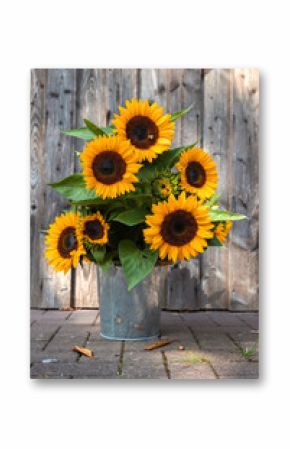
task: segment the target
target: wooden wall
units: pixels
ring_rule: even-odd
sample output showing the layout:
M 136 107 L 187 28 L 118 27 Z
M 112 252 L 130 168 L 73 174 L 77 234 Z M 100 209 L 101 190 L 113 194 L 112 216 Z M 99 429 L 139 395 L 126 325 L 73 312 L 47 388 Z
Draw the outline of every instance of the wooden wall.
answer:
M 253 310 L 258 308 L 258 217 L 259 213 L 258 180 L 259 76 L 257 69 L 218 70 L 214 69 L 133 69 L 37 69 L 31 71 L 31 306 L 42 308 L 62 308 L 71 305 L 78 307 L 98 307 L 97 281 L 98 274 L 94 266 L 79 268 L 68 275 L 54 274 L 49 270 L 43 256 L 44 236 L 41 230 L 45 229 L 67 203 L 46 183 L 54 182 L 79 170 L 79 162 L 74 152 L 82 148 L 82 141 L 61 134 L 60 130 L 83 126 L 82 117 L 101 125 L 108 124 L 118 106 L 131 97 L 149 98 L 158 102 L 169 112 L 175 112 L 193 103 L 193 108 L 190 113 L 177 122 L 175 145 L 186 145 L 198 140 L 212 155 L 217 163 L 219 171 L 219 190 L 224 208 L 248 215 L 249 220 L 235 223 L 226 249 L 209 248 L 205 254 L 192 262 L 177 264 L 169 269 L 167 280 L 167 297 L 164 307 L 168 309 L 212 309 Z

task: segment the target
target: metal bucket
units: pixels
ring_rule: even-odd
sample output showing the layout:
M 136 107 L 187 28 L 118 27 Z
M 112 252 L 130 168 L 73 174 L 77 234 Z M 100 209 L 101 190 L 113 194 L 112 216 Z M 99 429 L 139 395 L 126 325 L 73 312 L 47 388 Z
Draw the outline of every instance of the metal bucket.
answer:
M 122 267 L 112 267 L 105 273 L 100 273 L 99 280 L 99 291 L 101 336 L 108 339 L 117 340 L 146 340 L 160 336 L 160 312 L 166 290 L 166 267 L 158 266 L 142 281 L 130 291 L 128 290 Z

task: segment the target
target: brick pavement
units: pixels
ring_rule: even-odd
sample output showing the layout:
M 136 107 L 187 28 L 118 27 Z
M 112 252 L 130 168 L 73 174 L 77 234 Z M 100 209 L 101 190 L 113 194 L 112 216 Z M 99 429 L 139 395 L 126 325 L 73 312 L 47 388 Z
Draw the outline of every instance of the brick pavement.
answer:
M 214 311 L 177 313 L 173 312 L 162 312 L 161 330 L 163 338 L 176 339 L 170 345 L 151 351 L 144 351 L 145 347 L 154 342 L 119 342 L 104 340 L 99 334 L 99 310 L 53 311 L 31 310 L 31 378 L 36 379 L 94 378 L 101 379 L 181 379 L 191 380 L 196 379 L 257 379 L 259 374 L 258 353 L 258 313 L 242 312 L 218 312 Z M 95 357 L 91 359 L 71 351 L 74 345 L 84 346 L 93 350 Z M 179 346 L 184 346 L 184 350 L 180 350 Z

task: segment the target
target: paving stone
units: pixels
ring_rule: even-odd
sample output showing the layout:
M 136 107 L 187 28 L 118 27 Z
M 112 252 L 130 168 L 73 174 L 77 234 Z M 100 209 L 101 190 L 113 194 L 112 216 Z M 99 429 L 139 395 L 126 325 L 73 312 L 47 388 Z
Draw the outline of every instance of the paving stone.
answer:
M 215 377 L 214 373 L 212 369 L 209 364 L 208 360 L 204 353 L 200 351 L 186 350 L 182 351 L 174 349 L 170 349 L 164 352 L 166 357 L 171 379 L 214 379 Z
M 235 344 L 234 344 L 226 334 L 212 334 L 214 333 L 209 334 L 204 332 L 195 331 L 195 333 L 196 337 L 201 349 L 204 350 L 218 349 L 223 350 L 228 350 L 236 348 Z
M 47 340 L 32 340 L 30 343 L 30 351 L 32 355 L 35 351 L 36 353 L 42 351 L 46 344 L 47 344 Z
M 194 329 L 203 329 L 206 327 L 210 329 L 214 329 L 219 326 L 213 322 L 209 317 L 206 312 L 194 312 L 192 313 L 181 313 L 180 315 L 183 320 L 184 320 L 185 324 L 186 325 L 191 327 Z
M 192 325 L 189 324 L 188 327 L 195 333 L 207 334 L 216 335 L 222 335 L 231 333 L 250 333 L 250 328 L 245 325 L 244 327 L 230 326 L 224 327 L 213 324 L 213 325 L 196 326 Z
M 234 313 L 219 311 L 221 312 L 214 311 L 210 311 L 212 312 L 206 312 L 207 316 L 216 324 L 223 327 L 223 328 L 227 327 L 231 327 L 242 328 L 247 327 L 247 324 L 239 319 Z
M 81 378 L 93 378 L 97 379 L 118 378 L 117 371 L 117 363 L 112 363 L 104 362 L 100 363 L 90 359 L 90 363 L 53 363 L 49 364 L 37 363 L 33 364 L 31 368 L 31 378 L 36 379 L 42 379 Z
M 32 363 L 36 362 L 40 362 L 45 364 L 49 364 L 59 362 L 72 362 L 77 361 L 78 357 L 79 359 L 79 354 L 71 350 L 67 350 L 69 351 L 56 352 L 58 351 L 48 351 L 50 352 L 40 351 L 31 353 L 31 361 Z
M 243 312 L 245 313 L 240 313 L 238 316 L 240 320 L 244 322 L 250 327 L 253 329 L 259 329 L 259 314 L 257 313 L 251 313 Z
M 54 310 L 50 310 L 48 311 L 44 311 L 44 313 L 40 316 L 40 320 L 43 321 L 47 320 L 61 322 L 67 319 L 72 313 L 71 311 L 64 311 Z
M 98 355 L 94 358 L 81 357 L 78 364 L 79 368 L 77 372 L 74 375 L 74 377 L 78 376 L 78 378 L 95 375 L 96 378 L 118 378 L 120 377 L 118 373 L 119 365 L 119 358 L 112 354 L 107 354 L 109 355 L 104 355 L 100 358 Z
M 77 310 L 79 311 L 74 311 L 72 315 L 69 317 L 68 322 L 71 323 L 75 323 L 87 325 L 92 325 L 96 319 L 97 315 L 98 317 L 99 311 L 97 310 Z
M 210 349 L 212 350 L 201 351 L 202 354 L 213 364 L 220 363 L 220 364 L 224 363 L 233 362 L 241 362 L 245 361 L 237 347 L 232 349 L 222 350 L 216 349 L 218 350 Z
M 174 323 L 179 322 L 179 319 L 182 322 L 181 314 L 179 313 L 173 312 L 169 312 L 163 311 L 161 314 L 161 324 L 166 323 Z
M 169 364 L 169 368 L 171 377 L 171 379 L 190 380 L 210 380 L 217 379 L 212 369 L 208 363 L 181 364 L 173 363 Z
M 119 377 L 121 379 L 129 379 L 138 380 L 145 379 L 159 379 L 166 380 L 168 379 L 166 374 L 163 368 L 158 367 L 146 366 L 137 366 L 131 365 L 126 367 L 126 368 L 123 372 Z
M 30 312 L 30 318 L 31 322 L 36 320 L 40 319 L 45 312 L 46 311 L 42 310 L 36 309 L 38 310 L 31 309 Z
M 256 334 L 252 334 L 249 329 L 249 331 L 247 332 L 233 332 L 229 333 L 229 336 L 234 340 L 237 345 L 245 350 L 248 350 L 252 348 L 259 348 L 259 336 Z
M 167 376 L 163 362 L 162 353 L 160 350 L 156 350 L 149 353 L 149 351 L 138 352 L 132 351 L 125 351 L 123 357 L 123 361 L 122 374 L 119 378 L 136 379 L 167 379 Z
M 86 345 L 86 347 L 92 350 L 96 356 L 105 354 L 109 354 L 115 357 L 116 355 L 120 355 L 121 353 L 122 342 L 120 341 L 112 341 L 103 339 L 101 340 L 95 341 L 91 341 L 89 340 Z
M 74 377 L 70 374 L 68 374 L 67 369 L 67 364 L 64 365 L 59 363 L 48 366 L 41 363 L 34 363 L 30 369 L 30 378 L 33 379 L 71 379 Z
M 231 362 L 227 363 L 217 363 L 213 364 L 213 366 L 219 377 L 219 378 L 223 379 L 257 379 L 259 376 L 259 367 L 258 363 L 252 362 Z
M 31 340 L 49 340 L 54 333 L 56 332 L 59 327 L 58 323 L 47 321 L 49 322 L 36 321 L 31 327 L 31 331 L 30 336 L 31 334 Z
M 185 326 L 183 322 L 175 321 L 175 323 L 161 323 L 161 334 L 162 338 L 167 338 L 172 339 L 170 338 L 181 339 L 193 339 L 192 335 L 190 331 L 186 325 Z
M 61 328 L 58 333 L 59 336 L 64 337 L 71 336 L 76 337 L 80 337 L 87 336 L 95 331 L 93 326 L 78 324 L 80 323 L 71 324 L 67 321 L 66 321 L 62 324 Z
M 83 336 L 79 336 L 75 337 L 74 335 L 65 335 L 67 336 L 59 335 L 57 334 L 48 344 L 44 351 L 45 353 L 60 352 L 58 353 L 64 352 L 64 353 L 68 352 L 72 352 L 72 348 L 76 345 L 81 346 L 86 346 L 87 340 L 87 338 Z

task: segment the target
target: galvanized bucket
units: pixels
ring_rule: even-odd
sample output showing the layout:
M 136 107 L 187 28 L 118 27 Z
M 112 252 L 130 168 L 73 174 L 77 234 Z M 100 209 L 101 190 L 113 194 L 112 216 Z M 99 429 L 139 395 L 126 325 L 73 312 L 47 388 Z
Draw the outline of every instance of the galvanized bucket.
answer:
M 99 278 L 99 294 L 100 310 L 101 336 L 108 339 L 117 340 L 146 340 L 160 336 L 160 313 L 161 307 L 166 291 L 166 275 L 167 269 L 163 266 L 156 266 L 148 276 L 129 292 L 122 267 L 116 266 L 111 268 L 105 273 L 100 273 Z

